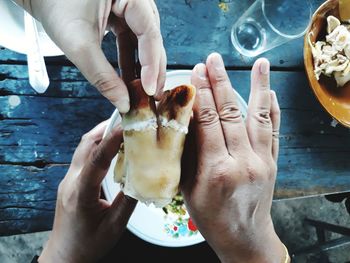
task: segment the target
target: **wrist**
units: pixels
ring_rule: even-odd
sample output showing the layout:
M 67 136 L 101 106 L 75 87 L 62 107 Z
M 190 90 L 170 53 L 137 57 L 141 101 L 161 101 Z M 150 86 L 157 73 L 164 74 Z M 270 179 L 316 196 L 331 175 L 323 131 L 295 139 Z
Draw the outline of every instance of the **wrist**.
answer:
M 256 231 L 258 234 L 243 232 L 242 234 L 236 233 L 230 237 L 228 235 L 225 239 L 221 234 L 221 241 L 207 240 L 223 263 L 235 263 L 239 262 L 252 263 L 285 263 L 286 251 L 284 244 L 280 240 L 275 231 L 271 221 L 271 228 L 269 227 Z
M 225 251 L 218 255 L 221 260 L 221 262 L 226 263 L 236 263 L 240 262 L 251 263 L 284 263 L 285 261 L 286 254 L 284 246 L 277 236 L 274 240 L 268 239 L 264 240 L 265 243 L 260 244 L 256 246 L 247 248 L 243 248 L 239 251 L 235 250 L 236 251 Z
M 66 263 L 73 262 L 68 260 L 67 260 L 66 256 L 60 255 L 59 251 L 55 249 L 52 249 L 49 243 L 51 241 L 49 241 L 43 250 L 39 257 L 38 262 L 41 263 L 48 263 L 55 262 L 59 263 L 68 262 Z
M 75 259 L 74 255 L 71 254 L 73 253 L 70 253 L 69 249 L 61 249 L 61 246 L 58 244 L 52 244 L 52 242 L 50 238 L 39 257 L 38 262 L 41 263 L 77 263 L 81 261 L 76 259 Z

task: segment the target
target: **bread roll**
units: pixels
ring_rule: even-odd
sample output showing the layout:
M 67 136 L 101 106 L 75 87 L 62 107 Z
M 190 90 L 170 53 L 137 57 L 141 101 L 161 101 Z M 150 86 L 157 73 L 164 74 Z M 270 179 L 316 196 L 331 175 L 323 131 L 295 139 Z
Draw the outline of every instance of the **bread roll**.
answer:
M 157 107 L 153 98 L 148 96 L 144 91 L 140 80 L 135 80 L 128 86 L 131 104 L 130 111 L 122 116 L 122 124 L 124 131 L 124 142 L 119 152 L 115 169 L 115 181 L 120 183 L 125 194 L 147 204 L 153 203 L 156 207 L 162 207 L 168 204 L 177 193 L 180 179 L 181 169 L 181 158 L 190 119 L 195 96 L 195 87 L 191 85 L 183 85 L 165 92 Z

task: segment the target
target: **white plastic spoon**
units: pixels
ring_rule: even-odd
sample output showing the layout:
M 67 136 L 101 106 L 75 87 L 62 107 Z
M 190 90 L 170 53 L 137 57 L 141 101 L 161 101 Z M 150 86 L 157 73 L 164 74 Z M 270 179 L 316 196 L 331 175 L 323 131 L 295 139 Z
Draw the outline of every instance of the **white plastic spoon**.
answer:
M 27 60 L 28 66 L 29 82 L 32 87 L 36 92 L 40 93 L 44 93 L 47 89 L 49 85 L 49 80 L 44 58 L 41 54 L 39 43 L 39 40 L 37 28 L 35 20 L 30 14 L 25 11 L 24 12 L 25 30 L 28 50 L 27 51 Z

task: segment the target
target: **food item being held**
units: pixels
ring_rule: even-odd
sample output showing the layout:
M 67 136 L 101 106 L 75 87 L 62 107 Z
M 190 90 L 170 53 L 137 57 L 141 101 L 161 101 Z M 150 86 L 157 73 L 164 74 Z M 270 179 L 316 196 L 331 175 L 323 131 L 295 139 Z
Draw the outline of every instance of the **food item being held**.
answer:
M 121 184 L 124 193 L 134 198 L 147 204 L 153 203 L 156 207 L 162 207 L 171 202 L 173 197 L 177 194 L 181 171 L 181 158 L 190 119 L 195 96 L 195 88 L 191 85 L 183 85 L 165 92 L 161 100 L 157 106 L 153 98 L 148 96 L 143 89 L 140 80 L 134 80 L 128 87 L 130 98 L 130 111 L 122 116 L 122 124 L 124 132 L 124 143 L 119 152 L 115 169 L 115 181 Z
M 332 16 L 327 16 L 327 34 L 324 41 L 317 41 L 315 44 L 311 42 L 309 35 L 309 44 L 311 48 L 314 60 L 314 70 L 317 81 L 322 73 L 326 76 L 335 78 L 338 87 L 343 87 L 350 79 L 350 24 L 342 24 L 336 17 Z

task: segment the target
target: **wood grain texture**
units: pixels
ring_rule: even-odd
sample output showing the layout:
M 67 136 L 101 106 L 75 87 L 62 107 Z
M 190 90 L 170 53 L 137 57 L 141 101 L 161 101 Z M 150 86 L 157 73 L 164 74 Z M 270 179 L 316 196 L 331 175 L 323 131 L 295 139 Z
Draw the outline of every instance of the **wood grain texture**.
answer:
M 78 143 L 82 135 L 87 132 L 100 122 L 109 118 L 114 108 L 106 99 L 84 99 L 56 98 L 38 97 L 20 96 L 21 104 L 16 107 L 11 107 L 8 101 L 9 96 L 1 96 L 0 104 L 4 106 L 0 109 L 0 115 L 3 120 L 0 121 L 0 163 L 7 163 L 34 162 L 40 160 L 46 163 L 66 163 L 70 161 L 71 154 Z
M 191 0 L 165 1 L 157 0 L 157 5 L 160 13 L 162 34 L 168 58 L 168 64 L 173 67 L 178 65 L 191 67 L 200 61 L 205 61 L 207 55 L 214 51 L 221 52 L 228 66 L 235 67 L 244 67 L 252 65 L 254 59 L 242 58 L 231 44 L 230 35 L 232 25 L 254 1 L 253 0 L 239 1 L 226 1 L 228 6 L 228 11 L 224 11 L 217 5 L 221 2 L 217 0 Z M 291 67 L 302 68 L 303 52 L 303 39 L 299 38 L 264 54 L 271 62 L 271 66 L 284 68 Z M 108 34 L 103 42 L 103 49 L 108 59 L 115 64 L 117 63 L 115 41 L 112 34 Z M 26 57 L 5 49 L 0 49 L 0 63 L 9 63 L 21 61 L 25 63 Z M 47 63 L 56 63 L 62 61 L 68 62 L 64 57 L 58 57 L 56 58 L 46 58 Z M 313 11 L 324 1 L 322 0 L 311 0 Z
M 0 235 L 7 235 L 21 233 L 34 232 L 52 228 L 58 184 L 66 173 L 68 165 L 49 165 L 43 169 L 30 166 L 8 165 L 0 165 Z
M 109 102 L 98 94 L 95 89 L 86 82 L 76 68 L 67 66 L 49 66 L 48 71 L 53 81 L 47 93 L 37 96 L 29 86 L 25 65 L 0 65 L 0 156 L 0 235 L 31 232 L 50 229 L 53 218 L 57 187 L 66 171 L 74 150 L 82 135 L 88 131 L 98 123 L 110 116 L 114 108 Z M 334 128 L 330 126 L 331 118 L 324 112 L 309 88 L 304 72 L 275 72 L 271 75 L 271 87 L 276 90 L 282 111 L 281 145 L 279 161 L 279 169 L 275 193 L 275 199 L 350 190 L 350 164 L 348 160 L 350 145 L 350 132 L 341 126 Z M 229 75 L 234 86 L 247 102 L 248 101 L 250 82 L 250 71 L 229 71 Z M 9 99 L 17 95 L 21 103 L 17 106 L 11 106 Z

